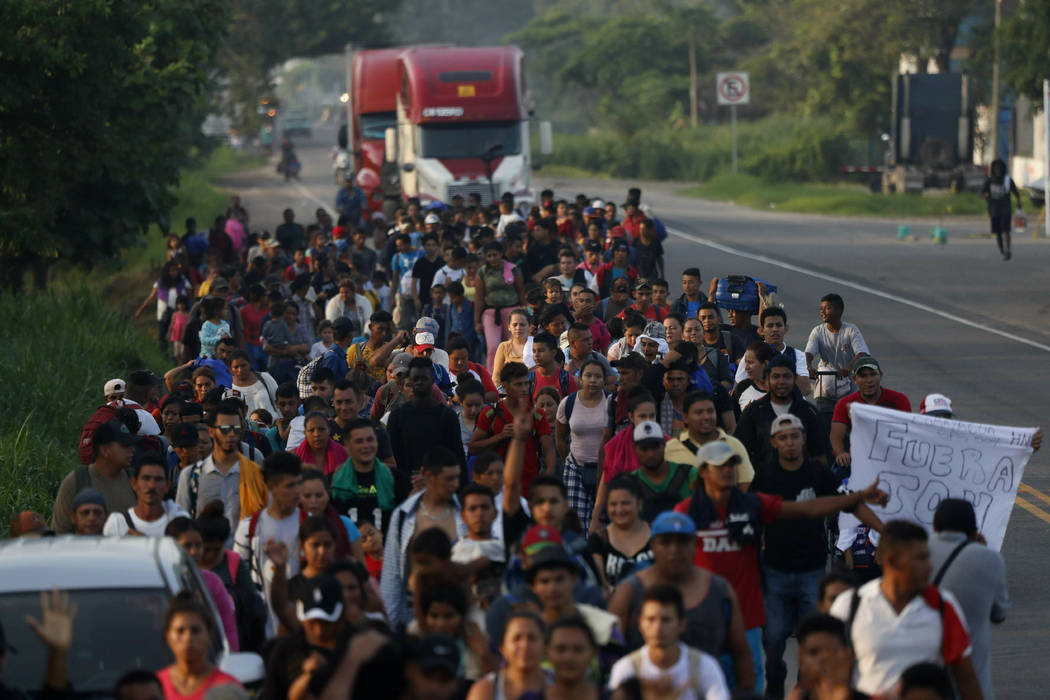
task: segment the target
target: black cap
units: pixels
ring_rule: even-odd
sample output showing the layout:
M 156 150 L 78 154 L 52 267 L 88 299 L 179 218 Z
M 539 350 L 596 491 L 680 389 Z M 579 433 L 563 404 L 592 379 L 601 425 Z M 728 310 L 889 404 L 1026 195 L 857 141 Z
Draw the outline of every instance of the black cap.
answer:
M 561 568 L 576 573 L 577 569 L 576 563 L 562 545 L 553 544 L 544 547 L 531 556 L 525 575 L 526 581 L 531 583 L 536 574 L 543 569 Z
M 322 574 L 306 581 L 306 585 L 298 597 L 296 604 L 296 611 L 299 621 L 314 620 L 323 620 L 329 622 L 337 622 L 341 617 L 343 612 L 342 593 L 339 583 L 333 576 Z
M 650 365 L 641 354 L 637 352 L 631 351 L 623 355 L 618 359 L 610 362 L 611 366 L 618 369 L 644 370 Z
M 125 445 L 135 445 L 134 436 L 131 435 L 127 427 L 123 424 L 115 421 L 111 421 L 100 425 L 96 428 L 92 436 L 92 442 L 96 449 L 103 445 L 115 442 Z
M 188 423 L 178 423 L 172 427 L 169 437 L 172 445 L 176 447 L 195 447 L 198 443 L 198 431 L 196 426 Z
M 440 669 L 455 677 L 459 674 L 460 654 L 456 641 L 444 635 L 435 634 L 422 637 L 409 637 L 408 651 L 409 657 L 414 664 L 423 671 Z
M 586 251 L 598 252 L 602 252 L 603 248 L 601 241 L 591 239 L 586 242 L 585 247 Z
M 129 376 L 129 383 L 133 385 L 140 386 L 161 385 L 161 378 L 150 369 L 133 371 Z

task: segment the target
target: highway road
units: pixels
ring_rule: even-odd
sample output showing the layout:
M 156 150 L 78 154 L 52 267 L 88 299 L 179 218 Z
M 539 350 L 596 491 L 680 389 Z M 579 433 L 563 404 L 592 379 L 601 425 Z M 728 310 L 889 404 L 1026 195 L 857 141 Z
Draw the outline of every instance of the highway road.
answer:
M 548 178 L 536 172 L 536 188 L 551 187 L 560 198 L 572 199 L 578 192 L 621 203 L 628 187 L 636 184 L 644 189 L 642 198 L 673 232 L 665 242 L 666 277 L 678 289 L 683 268 L 699 266 L 706 284 L 714 275 L 749 274 L 777 283 L 791 323 L 787 343 L 802 348 L 811 328 L 818 323 L 819 298 L 830 291 L 843 295 L 846 305 L 845 319 L 858 325 L 884 370 L 884 386 L 907 393 L 916 411 L 923 395 L 936 391 L 950 396 L 959 418 L 1015 426 L 1045 426 L 1046 393 L 1050 380 L 1050 301 L 1045 297 L 1050 248 L 1046 240 L 1015 240 L 1013 260 L 1002 263 L 992 240 L 971 237 L 987 229 L 983 219 L 947 220 L 948 244 L 933 244 L 928 233 L 936 221 L 844 218 L 760 211 L 676 195 L 682 184 Z M 993 631 L 992 649 L 995 684 L 999 698 L 1047 697 L 1050 680 L 1050 667 L 1042 665 L 1050 643 L 1050 612 L 1046 582 L 1050 580 L 1050 481 L 1046 449 L 1029 464 L 1003 547 L 1013 605 L 1008 620 Z M 313 143 L 298 145 L 304 167 L 302 183 L 285 183 L 268 167 L 229 176 L 224 184 L 242 197 L 251 214 L 254 229 L 277 226 L 282 208 L 293 207 L 299 221 L 311 221 L 318 206 L 332 207 L 335 193 L 329 155 L 335 137 L 319 129 Z M 901 222 L 911 225 L 916 241 L 898 242 L 896 229 Z M 201 212 L 199 221 L 215 213 Z

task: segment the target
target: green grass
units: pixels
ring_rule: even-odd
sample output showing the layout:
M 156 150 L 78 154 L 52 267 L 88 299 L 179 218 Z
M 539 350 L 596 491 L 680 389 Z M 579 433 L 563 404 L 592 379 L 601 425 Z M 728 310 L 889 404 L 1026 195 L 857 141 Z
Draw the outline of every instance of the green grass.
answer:
M 718 176 L 699 186 L 682 190 L 678 194 L 731 202 L 759 209 L 772 209 L 791 212 L 861 216 L 892 217 L 908 216 L 913 217 L 937 216 L 984 215 L 987 205 L 981 197 L 973 193 L 914 195 L 888 195 L 871 193 L 866 186 L 847 184 L 815 184 L 784 182 L 771 183 L 749 175 L 738 174 Z
M 607 179 L 609 176 L 590 171 L 586 169 L 570 165 L 553 163 L 551 164 L 546 164 L 533 172 L 535 176 L 541 178 L 568 178 L 575 179 L 598 178 Z
M 0 387 L 0 531 L 6 536 L 7 524 L 20 510 L 33 509 L 50 519 L 54 497 L 62 478 L 79 464 L 76 448 L 82 426 L 102 401 L 102 387 L 109 378 L 126 377 L 130 369 L 149 368 L 161 374 L 171 365 L 156 343 L 155 307 L 151 307 L 139 322 L 131 322 L 132 314 L 148 293 L 164 259 L 165 237 L 155 228 L 140 246 L 126 250 L 118 263 L 91 271 L 60 270 L 47 293 L 0 294 Z M 227 196 L 210 184 L 220 175 L 257 164 L 258 158 L 218 149 L 196 169 L 183 172 L 172 221 L 179 223 L 194 215 L 202 228 L 226 208 Z

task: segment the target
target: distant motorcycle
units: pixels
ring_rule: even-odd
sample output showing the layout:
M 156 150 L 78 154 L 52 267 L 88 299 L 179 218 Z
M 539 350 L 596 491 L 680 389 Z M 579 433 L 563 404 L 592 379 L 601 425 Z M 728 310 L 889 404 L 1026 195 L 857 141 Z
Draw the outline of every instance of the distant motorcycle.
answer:
M 293 178 L 298 180 L 301 169 L 301 165 L 293 150 L 289 149 L 283 151 L 282 159 L 278 164 L 276 169 L 278 174 L 283 174 L 286 182 Z

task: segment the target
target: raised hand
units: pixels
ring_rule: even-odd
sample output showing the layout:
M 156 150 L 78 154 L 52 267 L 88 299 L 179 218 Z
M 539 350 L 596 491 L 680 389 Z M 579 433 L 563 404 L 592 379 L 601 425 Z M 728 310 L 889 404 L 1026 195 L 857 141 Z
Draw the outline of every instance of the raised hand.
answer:
M 26 615 L 26 622 L 41 640 L 51 651 L 67 652 L 72 643 L 73 633 L 73 622 L 78 608 L 70 599 L 69 594 L 62 591 L 55 590 L 51 592 L 41 591 L 42 622 L 37 620 L 31 616 Z

